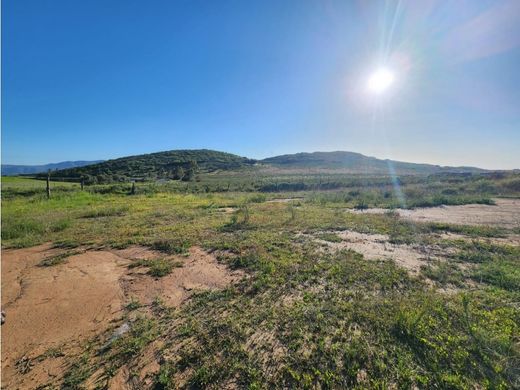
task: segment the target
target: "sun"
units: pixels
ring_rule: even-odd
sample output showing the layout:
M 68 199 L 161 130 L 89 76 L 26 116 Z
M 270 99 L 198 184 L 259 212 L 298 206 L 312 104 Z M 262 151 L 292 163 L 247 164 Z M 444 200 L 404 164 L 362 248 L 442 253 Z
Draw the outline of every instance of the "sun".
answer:
M 376 94 L 381 94 L 387 90 L 393 83 L 395 78 L 394 74 L 389 68 L 381 67 L 376 70 L 370 75 L 367 86 L 369 91 Z

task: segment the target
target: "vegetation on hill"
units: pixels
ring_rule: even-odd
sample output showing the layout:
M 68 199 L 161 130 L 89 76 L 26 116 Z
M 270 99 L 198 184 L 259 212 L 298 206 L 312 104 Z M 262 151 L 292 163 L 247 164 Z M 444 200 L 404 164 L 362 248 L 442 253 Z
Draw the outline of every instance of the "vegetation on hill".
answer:
M 192 181 L 198 172 L 211 172 L 219 170 L 239 169 L 254 164 L 254 160 L 228 153 L 202 149 L 204 150 L 176 150 L 119 158 L 88 166 L 57 171 L 54 175 L 61 178 L 78 180 L 82 179 L 88 184 L 119 182 L 134 180 L 176 179 Z
M 264 191 L 330 189 L 344 188 L 344 180 L 351 181 L 352 177 L 345 177 L 345 173 L 360 175 L 377 175 L 389 178 L 394 176 L 443 174 L 443 173 L 467 175 L 487 172 L 481 169 L 468 167 L 444 167 L 426 164 L 420 164 L 378 159 L 351 152 L 316 152 L 277 156 L 258 161 L 228 153 L 204 149 L 202 150 L 175 150 L 120 158 L 91 165 L 60 170 L 53 172 L 53 177 L 67 180 L 78 181 L 83 180 L 86 185 L 135 181 L 175 180 L 194 181 L 199 174 L 210 173 L 217 171 L 241 171 L 258 163 L 262 163 L 253 170 L 255 178 L 259 176 L 269 177 L 263 189 L 255 188 Z M 270 179 L 276 176 L 271 167 L 278 168 L 275 172 L 283 172 L 301 176 L 302 170 L 341 175 L 335 177 L 333 182 L 324 183 L 322 175 L 314 177 L 316 183 L 297 184 L 292 178 L 286 189 L 283 183 L 274 182 Z M 39 177 L 44 177 L 46 173 L 41 173 Z
M 411 163 L 388 160 L 384 160 L 366 156 L 358 153 L 342 151 L 337 151 L 333 152 L 324 152 L 302 153 L 290 154 L 277 156 L 261 160 L 262 163 L 285 168 L 305 168 L 328 169 L 344 169 L 351 172 L 372 174 L 377 173 L 384 173 L 388 174 L 393 172 L 403 174 L 428 174 L 437 173 L 445 171 L 456 172 L 476 172 L 483 171 L 482 169 L 467 167 L 443 167 L 436 165 Z

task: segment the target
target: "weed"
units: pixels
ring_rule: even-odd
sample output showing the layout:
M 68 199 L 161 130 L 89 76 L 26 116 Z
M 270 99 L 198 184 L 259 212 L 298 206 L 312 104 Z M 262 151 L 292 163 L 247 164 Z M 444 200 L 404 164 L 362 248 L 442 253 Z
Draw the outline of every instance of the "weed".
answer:
M 79 359 L 73 362 L 64 376 L 62 387 L 62 389 L 70 390 L 74 390 L 80 388 L 80 385 L 90 376 L 92 372 L 91 366 L 89 362 L 89 356 L 88 352 L 84 352 Z
M 126 310 L 131 311 L 138 309 L 138 308 L 142 307 L 142 305 L 138 299 L 134 298 L 131 299 L 131 300 L 125 307 Z
M 97 218 L 104 217 L 123 216 L 128 212 L 129 208 L 128 206 L 116 206 L 118 207 L 101 208 L 97 208 L 83 214 L 82 217 L 85 218 Z
M 133 261 L 129 266 L 130 268 L 139 267 L 143 266 L 148 268 L 148 274 L 154 277 L 162 277 L 167 275 L 171 273 L 175 267 L 182 267 L 182 263 L 171 259 L 165 258 L 159 258 L 157 259 L 141 259 Z
M 110 358 L 113 361 L 118 361 L 123 362 L 132 357 L 137 355 L 143 348 L 156 338 L 159 333 L 159 326 L 156 320 L 148 317 L 140 316 L 131 324 L 131 330 L 122 337 L 114 341 L 111 345 L 112 352 Z
M 187 252 L 191 245 L 188 241 L 175 240 L 167 239 L 163 239 L 161 240 L 157 240 L 151 243 L 151 248 L 156 250 L 170 254 L 182 254 Z
M 63 263 L 67 260 L 66 259 L 70 257 L 78 254 L 82 252 L 76 251 L 68 251 L 63 253 L 56 255 L 44 258 L 44 259 L 40 261 L 39 266 L 46 267 L 58 265 Z

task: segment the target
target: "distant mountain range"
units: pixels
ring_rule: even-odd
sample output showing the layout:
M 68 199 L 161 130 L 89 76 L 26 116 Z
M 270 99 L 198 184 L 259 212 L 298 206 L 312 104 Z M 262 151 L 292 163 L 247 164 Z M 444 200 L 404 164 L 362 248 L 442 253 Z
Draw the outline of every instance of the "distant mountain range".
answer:
M 99 163 L 105 160 L 98 160 L 94 161 L 68 161 L 56 163 L 52 163 L 43 165 L 21 165 L 1 164 L 1 174 L 7 176 L 29 174 L 35 174 L 45 172 L 49 170 L 53 171 L 58 170 L 70 168 L 81 167 L 87 165 Z
M 103 161 L 78 161 L 36 166 L 2 165 L 2 174 L 6 175 L 42 173 L 50 169 L 54 171 L 53 176 L 72 179 L 83 178 L 92 183 L 102 183 L 137 179 L 150 180 L 166 178 L 178 178 L 186 173 L 195 171 L 203 173 L 225 170 L 237 170 L 245 168 L 252 169 L 285 171 L 289 172 L 330 171 L 357 174 L 379 174 L 383 175 L 391 173 L 400 175 L 415 174 L 431 174 L 447 172 L 468 173 L 486 172 L 482 169 L 471 167 L 446 167 L 428 164 L 422 164 L 379 159 L 352 152 L 342 151 L 287 154 L 268 158 L 261 160 L 255 160 L 233 154 L 213 150 L 202 149 L 198 150 L 176 150 L 132 156 Z

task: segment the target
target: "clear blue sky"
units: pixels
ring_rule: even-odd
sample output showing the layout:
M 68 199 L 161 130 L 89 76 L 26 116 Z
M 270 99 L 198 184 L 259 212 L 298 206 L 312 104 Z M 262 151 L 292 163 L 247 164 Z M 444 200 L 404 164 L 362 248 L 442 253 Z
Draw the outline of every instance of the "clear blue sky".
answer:
M 520 168 L 520 1 L 463 0 L 451 1 L 345 1 L 315 0 L 258 1 L 4 0 L 2 4 L 2 163 L 32 164 L 74 160 L 93 160 L 181 148 L 211 148 L 256 158 L 302 151 L 346 150 L 407 161 L 492 168 Z M 380 96 L 369 92 L 365 86 L 371 73 L 382 65 L 392 71 L 395 82 Z

